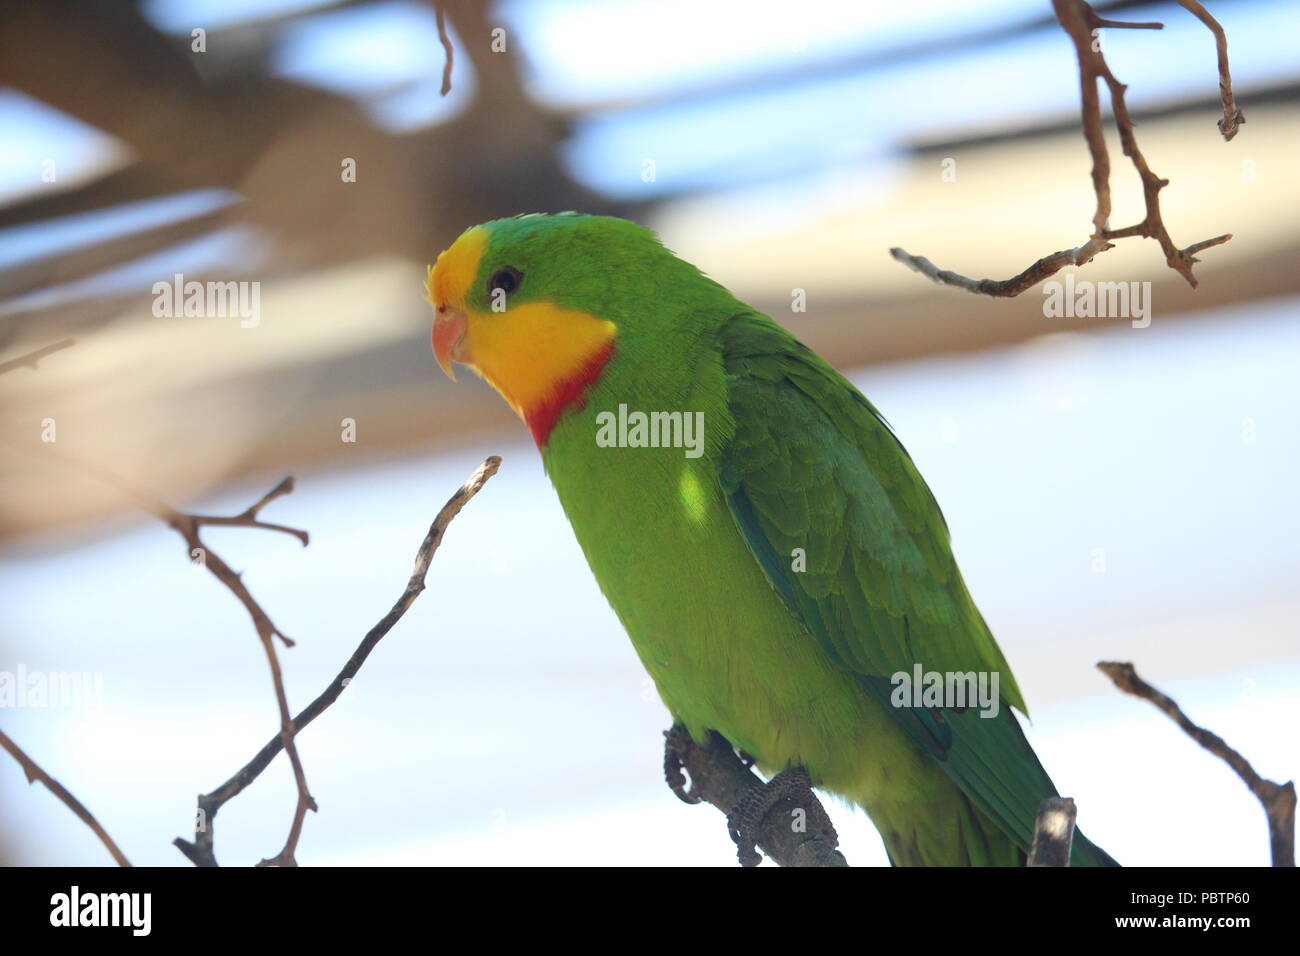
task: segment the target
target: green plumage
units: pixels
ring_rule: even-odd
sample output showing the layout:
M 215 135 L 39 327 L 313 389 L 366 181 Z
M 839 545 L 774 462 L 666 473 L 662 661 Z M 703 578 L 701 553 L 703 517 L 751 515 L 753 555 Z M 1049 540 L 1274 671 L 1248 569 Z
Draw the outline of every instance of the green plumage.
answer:
M 1016 865 L 1027 851 L 1037 804 L 1056 792 L 1010 709 L 1026 710 L 1010 669 L 960 578 L 941 511 L 905 450 L 879 413 L 843 377 L 786 331 L 665 250 L 649 231 L 622 220 L 570 215 L 524 217 L 492 223 L 480 279 L 507 262 L 527 276 L 519 293 L 611 320 L 618 328 L 612 357 L 583 403 L 562 415 L 543 447 L 544 463 L 591 567 L 674 717 L 702 741 L 712 729 L 755 756 L 768 773 L 801 764 L 817 785 L 861 806 L 870 815 L 896 865 Z M 688 458 L 681 448 L 609 448 L 596 445 L 597 416 L 622 404 L 633 410 L 702 412 L 706 438 L 702 457 Z M 929 672 L 999 672 L 1002 705 L 996 718 L 981 717 L 977 709 L 895 707 L 890 677 L 918 663 Z M 1076 835 L 1074 865 L 1112 864 L 1104 852 Z

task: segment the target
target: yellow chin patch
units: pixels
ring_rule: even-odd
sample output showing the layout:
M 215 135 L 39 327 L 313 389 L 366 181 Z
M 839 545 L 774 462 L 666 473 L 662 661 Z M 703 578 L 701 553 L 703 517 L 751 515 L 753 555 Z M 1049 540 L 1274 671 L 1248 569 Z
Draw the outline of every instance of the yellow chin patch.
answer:
M 466 231 L 449 247 L 439 255 L 436 263 L 428 268 L 426 280 L 426 299 L 436 307 L 440 305 L 459 305 L 469 291 L 475 280 L 483 253 L 488 243 L 488 231 L 480 225 Z
M 442 307 L 464 310 L 467 326 L 457 359 L 487 380 L 525 421 L 558 400 L 563 400 L 593 363 L 601 360 L 615 336 L 615 324 L 580 310 L 563 309 L 548 302 L 535 302 L 511 306 L 501 313 L 472 310 L 466 304 L 490 238 L 487 230 L 479 225 L 466 231 L 427 269 L 426 297 L 436 310 Z
M 612 341 L 616 332 L 615 324 L 579 310 L 563 309 L 545 301 L 511 307 L 501 313 L 469 313 L 465 344 L 475 370 L 496 388 L 521 417 L 553 400 L 566 384 L 579 377 Z

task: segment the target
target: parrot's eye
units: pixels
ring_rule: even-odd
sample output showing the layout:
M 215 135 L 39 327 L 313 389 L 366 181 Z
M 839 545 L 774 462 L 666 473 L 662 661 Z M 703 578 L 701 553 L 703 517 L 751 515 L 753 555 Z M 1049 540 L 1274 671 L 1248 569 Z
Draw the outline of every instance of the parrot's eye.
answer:
M 488 296 L 492 297 L 498 294 L 508 296 L 514 293 L 519 287 L 523 279 L 522 273 L 512 267 L 506 266 L 496 271 L 491 277 L 488 283 Z

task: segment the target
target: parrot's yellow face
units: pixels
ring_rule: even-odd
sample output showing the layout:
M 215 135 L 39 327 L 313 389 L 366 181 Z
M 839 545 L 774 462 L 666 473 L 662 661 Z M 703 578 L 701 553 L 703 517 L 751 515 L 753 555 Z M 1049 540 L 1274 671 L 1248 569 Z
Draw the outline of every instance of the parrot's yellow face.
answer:
M 468 330 L 468 316 L 465 310 L 466 295 L 476 275 L 488 237 L 486 230 L 479 226 L 468 230 L 450 247 L 439 255 L 434 265 L 428 267 L 426 282 L 426 298 L 437 312 L 432 333 L 433 350 L 439 364 L 448 377 L 455 381 L 453 360 L 467 364 L 464 339 Z
M 468 366 L 488 381 L 535 432 L 544 418 L 547 432 L 560 408 L 552 408 L 559 399 L 569 400 L 575 381 L 584 380 L 596 359 L 607 359 L 616 330 L 615 324 L 583 311 L 557 306 L 548 293 L 547 259 L 528 248 L 493 248 L 489 228 L 477 225 L 463 233 L 427 270 L 426 297 L 436 311 L 432 332 L 433 351 L 441 368 L 454 381 L 453 361 Z

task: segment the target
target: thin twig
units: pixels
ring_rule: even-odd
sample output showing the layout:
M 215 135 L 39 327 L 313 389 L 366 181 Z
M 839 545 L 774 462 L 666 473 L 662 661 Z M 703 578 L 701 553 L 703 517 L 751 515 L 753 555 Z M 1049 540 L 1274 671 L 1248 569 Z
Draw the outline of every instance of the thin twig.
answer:
M 306 531 L 282 525 L 263 522 L 258 519 L 258 512 L 269 502 L 293 491 L 294 483 L 292 476 L 288 476 L 253 505 L 238 515 L 229 517 L 197 515 L 191 514 L 186 516 L 198 527 L 207 526 L 231 526 L 257 528 L 285 533 L 295 537 L 306 547 L 309 542 L 309 536 Z
M 436 516 L 417 552 L 413 571 L 401 595 L 386 615 L 367 633 L 342 669 L 326 689 L 293 720 L 291 735 L 296 735 L 337 700 L 377 644 L 401 618 L 425 588 L 425 580 L 432 560 L 450 523 L 465 505 L 499 469 L 501 458 L 491 455 L 451 497 Z M 285 740 L 283 734 L 274 737 L 240 770 L 215 790 L 199 797 L 194 841 L 176 838 L 174 843 L 189 860 L 200 866 L 217 866 L 213 846 L 215 816 L 222 806 L 252 783 L 285 747 Z
M 1031 846 L 1026 862 L 1027 867 L 1066 867 L 1070 866 L 1071 848 L 1077 811 L 1074 800 L 1070 798 L 1051 797 L 1043 800 L 1038 807 Z
M 97 835 L 119 866 L 128 868 L 132 865 L 109 835 L 85 806 L 62 785 L 48 774 L 38 765 L 2 731 L 0 731 L 0 747 L 10 753 L 23 769 L 29 784 L 38 780 L 85 823 Z
M 1297 799 L 1293 781 L 1282 785 L 1261 777 L 1244 757 L 1217 735 L 1196 725 L 1186 716 L 1177 703 L 1141 678 L 1131 663 L 1102 661 L 1096 666 L 1110 678 L 1121 691 L 1147 700 L 1171 718 L 1182 730 L 1202 747 L 1222 759 L 1234 770 L 1260 802 L 1266 813 L 1269 826 L 1272 865 L 1276 867 L 1295 867 L 1295 815 Z
M 1105 176 L 1104 188 L 1097 187 L 1098 204 L 1094 218 L 1095 233 L 1108 240 L 1137 235 L 1156 239 L 1165 254 L 1167 265 L 1182 275 L 1193 288 L 1198 285 L 1191 268 L 1197 260 L 1188 249 L 1178 249 L 1163 222 L 1158 193 L 1170 183 L 1153 172 L 1138 145 L 1133 121 L 1128 109 L 1125 96 L 1126 86 L 1115 77 L 1092 38 L 1101 21 L 1090 5 L 1080 0 L 1053 0 L 1059 21 L 1074 42 L 1080 70 L 1081 88 L 1084 92 L 1084 118 L 1085 134 L 1094 159 L 1093 175 L 1095 188 L 1099 177 Z M 1109 184 L 1109 161 L 1104 139 L 1096 83 L 1099 78 L 1106 83 L 1123 153 L 1129 158 L 1138 174 L 1142 185 L 1146 214 L 1142 221 L 1133 226 L 1112 230 L 1109 226 L 1111 207 Z M 1225 242 L 1232 237 L 1228 235 L 1195 244 L 1200 249 Z
M 277 637 L 290 647 L 294 643 L 277 628 L 243 583 L 242 577 L 204 544 L 198 530 L 205 525 L 219 524 L 260 528 L 281 531 L 295 536 L 306 546 L 309 537 L 306 532 L 277 525 L 268 525 L 258 520 L 257 515 L 266 503 L 293 491 L 294 484 L 290 475 L 242 513 L 229 519 L 218 519 L 179 512 L 164 505 L 166 513 L 161 517 L 185 539 L 191 557 L 200 555 L 202 564 L 230 590 L 249 612 L 266 655 L 272 679 L 280 721 L 280 733 L 289 755 L 297 792 L 295 811 L 284 846 L 274 857 L 262 860 L 260 865 L 296 866 L 295 854 L 308 811 L 317 811 L 317 805 L 309 790 L 303 766 L 293 740 L 291 716 L 275 643 Z
M 928 259 L 910 254 L 898 247 L 891 248 L 890 253 L 895 259 L 940 284 L 954 286 L 974 293 L 998 297 L 1013 297 L 1042 281 L 1067 266 L 1077 266 L 1085 264 L 1098 254 L 1113 247 L 1110 242 L 1093 238 L 1082 246 L 1074 249 L 1061 251 L 1038 260 L 1018 275 L 1006 280 L 974 279 L 946 270 L 941 270 Z
M 227 517 L 199 515 L 179 511 L 148 492 L 92 461 L 48 445 L 42 449 L 42 456 L 51 457 L 116 489 L 142 510 L 155 516 L 178 532 L 185 540 L 189 548 L 189 557 L 200 562 L 231 590 L 248 612 L 259 634 L 265 631 L 279 638 L 286 647 L 294 647 L 294 641 L 277 628 L 243 583 L 240 573 L 236 572 L 200 540 L 198 533 L 203 526 L 231 526 L 256 528 L 290 534 L 306 546 L 310 537 L 306 531 L 281 525 L 262 522 L 257 518 L 261 508 L 272 500 L 292 492 L 294 485 L 292 476 L 286 477 L 257 502 L 238 515 Z
M 26 367 L 36 370 L 40 360 L 54 353 L 71 347 L 76 344 L 76 340 L 72 338 L 67 338 L 13 359 L 0 363 L 0 375 L 21 368 Z
M 1099 27 L 1122 29 L 1138 29 L 1163 30 L 1164 26 L 1163 22 L 1156 22 L 1152 21 L 1144 22 L 1139 22 L 1117 21 L 1098 17 L 1095 24 Z
M 444 50 L 445 56 L 441 87 L 441 95 L 445 97 L 451 91 L 451 80 L 454 56 L 453 46 L 446 25 L 445 5 L 444 0 L 435 0 L 436 25 L 440 41 Z
M 699 746 L 680 724 L 666 732 L 665 775 L 670 788 L 686 803 L 708 802 L 728 816 L 748 793 L 765 782 L 741 760 L 729 742 L 715 732 L 707 746 Z M 809 791 L 810 805 L 798 798 L 785 798 L 770 809 L 755 830 L 755 841 L 758 847 L 780 866 L 815 867 L 843 867 L 849 864 L 836 848 L 839 839 L 821 805 Z M 805 827 L 793 827 L 790 823 L 793 814 L 801 809 Z M 683 771 L 689 774 L 689 788 Z
M 1233 92 L 1228 58 L 1226 34 L 1219 22 L 1196 0 L 1177 0 L 1179 4 L 1203 22 L 1215 36 L 1221 98 L 1225 115 L 1217 123 L 1225 141 L 1230 141 L 1246 121 L 1243 113 L 1237 108 Z

